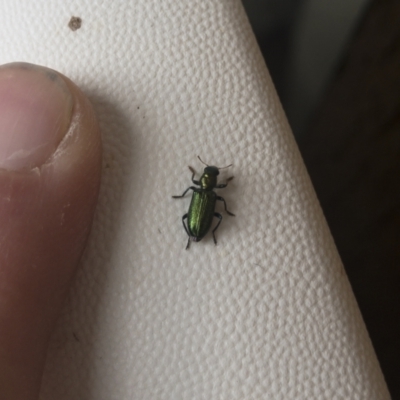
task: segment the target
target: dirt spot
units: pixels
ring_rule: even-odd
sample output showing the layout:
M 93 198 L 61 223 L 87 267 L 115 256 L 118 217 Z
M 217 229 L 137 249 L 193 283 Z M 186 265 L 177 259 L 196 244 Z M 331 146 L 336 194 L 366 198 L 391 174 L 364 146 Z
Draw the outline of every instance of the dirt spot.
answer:
M 76 31 L 77 30 L 81 27 L 82 23 L 82 19 L 79 17 L 72 16 L 68 24 L 68 26 L 72 31 Z

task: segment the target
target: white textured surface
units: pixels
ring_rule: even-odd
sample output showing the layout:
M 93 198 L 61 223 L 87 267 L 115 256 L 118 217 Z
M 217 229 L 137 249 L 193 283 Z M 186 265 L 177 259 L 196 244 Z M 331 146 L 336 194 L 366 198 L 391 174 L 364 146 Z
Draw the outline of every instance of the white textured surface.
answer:
M 233 0 L 146 0 L 124 1 L 4 0 L 0 2 L 0 63 L 20 60 L 43 64 L 61 71 L 78 83 L 95 104 L 102 126 L 105 147 L 104 176 L 99 207 L 89 248 L 51 344 L 41 398 L 45 400 L 216 399 L 389 399 L 387 389 L 355 301 L 286 120 L 239 1 Z M 225 217 L 218 232 L 219 245 L 215 247 L 210 237 L 185 252 L 186 238 L 180 219 L 190 200 L 171 200 L 171 194 L 179 194 L 190 185 L 189 164 L 200 170 L 197 154 L 213 165 L 235 164 L 224 176 L 234 173 L 233 183 L 221 192 L 237 218 Z M 82 28 L 73 32 L 66 26 L 72 15 L 82 17 Z

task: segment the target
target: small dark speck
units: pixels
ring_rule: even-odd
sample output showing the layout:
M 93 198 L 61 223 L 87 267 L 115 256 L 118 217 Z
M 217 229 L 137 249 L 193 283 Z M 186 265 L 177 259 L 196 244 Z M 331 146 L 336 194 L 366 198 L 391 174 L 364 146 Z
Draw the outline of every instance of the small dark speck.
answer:
M 110 164 L 106 163 L 105 166 L 106 169 L 109 169 L 110 168 Z
M 72 16 L 68 24 L 68 26 L 72 31 L 76 31 L 77 30 L 81 27 L 82 23 L 82 19 L 79 17 Z
M 139 105 L 137 108 L 138 109 L 140 109 Z
M 162 234 L 161 230 L 158 228 L 158 230 L 159 234 Z
M 57 74 L 55 72 L 51 71 L 46 71 L 46 74 L 48 78 L 52 81 L 55 81 L 57 78 Z
M 77 334 L 73 332 L 73 335 L 76 341 L 79 342 L 80 342 L 80 341 L 77 335 L 75 335 Z

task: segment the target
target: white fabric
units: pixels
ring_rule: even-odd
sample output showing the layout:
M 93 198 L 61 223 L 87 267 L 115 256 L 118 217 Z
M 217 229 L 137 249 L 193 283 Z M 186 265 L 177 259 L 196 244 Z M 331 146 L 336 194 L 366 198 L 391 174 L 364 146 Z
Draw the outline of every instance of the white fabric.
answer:
M 389 395 L 360 313 L 284 114 L 239 0 L 145 0 L 125 1 L 3 0 L 0 4 L 0 63 L 18 60 L 46 65 L 67 74 L 88 94 L 97 109 L 104 137 L 104 168 L 100 202 L 87 253 L 51 343 L 42 392 L 41 400 L 232 399 L 389 399 Z M 235 164 L 220 175 L 222 180 L 232 174 L 236 177 L 227 188 L 219 191 L 236 217 L 225 215 L 217 235 L 219 242 L 216 248 L 210 236 L 185 251 L 187 237 L 180 221 L 189 206 L 189 198 L 176 200 L 170 198 L 191 185 L 188 164 L 201 171 L 204 166 L 195 158 L 199 154 L 207 163 L 219 166 Z M 67 27 L 71 16 L 82 17 L 82 27 L 74 32 Z

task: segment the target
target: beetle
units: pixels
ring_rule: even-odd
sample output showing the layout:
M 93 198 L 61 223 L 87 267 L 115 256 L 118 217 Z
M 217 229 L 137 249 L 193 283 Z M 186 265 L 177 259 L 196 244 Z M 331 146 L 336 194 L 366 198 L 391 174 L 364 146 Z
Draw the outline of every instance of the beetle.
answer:
M 184 191 L 182 195 L 172 196 L 174 199 L 183 198 L 189 190 L 193 191 L 192 197 L 188 212 L 182 216 L 182 222 L 186 232 L 189 237 L 187 243 L 186 250 L 189 249 L 191 242 L 200 242 L 208 232 L 211 226 L 214 216 L 219 220 L 212 232 L 214 242 L 217 246 L 217 241 L 215 236 L 215 232 L 219 226 L 222 220 L 222 214 L 215 212 L 216 200 L 224 202 L 225 212 L 232 217 L 236 215 L 227 210 L 227 206 L 223 197 L 217 195 L 214 189 L 221 189 L 226 187 L 233 177 L 228 178 L 225 183 L 218 184 L 217 179 L 220 170 L 231 166 L 232 164 L 222 168 L 211 166 L 202 161 L 199 155 L 199 159 L 205 166 L 204 171 L 199 180 L 194 179 L 196 173 L 194 169 L 189 166 L 189 170 L 193 173 L 191 179 L 194 184 L 201 187 L 191 186 Z M 187 218 L 187 224 L 184 223 Z

